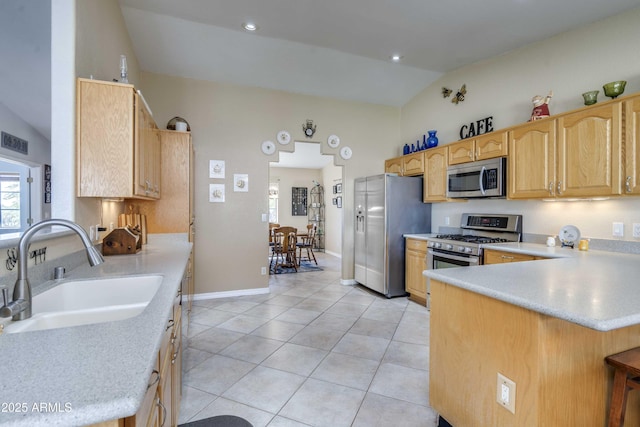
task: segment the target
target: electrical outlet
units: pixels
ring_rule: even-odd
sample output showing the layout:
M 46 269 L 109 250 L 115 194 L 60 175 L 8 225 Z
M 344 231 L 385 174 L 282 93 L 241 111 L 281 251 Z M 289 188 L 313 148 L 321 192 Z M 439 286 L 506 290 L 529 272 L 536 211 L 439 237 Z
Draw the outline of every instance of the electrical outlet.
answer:
M 261 217 L 262 222 L 267 222 L 267 214 L 263 213 Z
M 612 231 L 612 235 L 615 237 L 623 237 L 624 235 L 624 224 L 621 222 L 614 222 L 613 224 Z
M 633 223 L 633 229 L 632 234 L 634 238 L 640 238 L 640 223 Z
M 261 275 L 266 275 L 267 271 L 266 267 L 261 267 Z
M 90 226 L 89 229 L 89 237 L 91 241 L 93 241 L 95 240 L 95 236 L 96 232 L 95 226 Z
M 496 399 L 499 404 L 506 409 L 515 414 L 516 383 L 498 372 L 497 377 L 497 388 Z

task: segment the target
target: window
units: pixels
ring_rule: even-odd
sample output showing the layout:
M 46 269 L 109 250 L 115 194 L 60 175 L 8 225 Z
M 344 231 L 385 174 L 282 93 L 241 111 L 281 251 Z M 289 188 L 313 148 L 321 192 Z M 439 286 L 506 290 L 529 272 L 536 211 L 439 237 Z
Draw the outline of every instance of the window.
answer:
M 21 214 L 20 179 L 20 175 L 17 173 L 0 173 L 0 229 L 21 229 Z
M 269 222 L 274 223 L 278 223 L 278 209 L 279 187 L 279 183 L 270 183 L 269 188 Z

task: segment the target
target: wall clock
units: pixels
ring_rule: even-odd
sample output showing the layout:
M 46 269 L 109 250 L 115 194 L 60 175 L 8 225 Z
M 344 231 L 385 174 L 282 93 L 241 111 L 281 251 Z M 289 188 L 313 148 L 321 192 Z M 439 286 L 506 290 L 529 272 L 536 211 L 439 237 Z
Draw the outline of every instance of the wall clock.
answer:
M 329 136 L 327 142 L 330 148 L 336 148 L 339 146 L 340 142 L 340 138 L 336 135 L 333 134 Z
M 271 141 L 267 140 L 262 143 L 261 148 L 263 153 L 267 155 L 270 155 L 274 153 L 276 148 L 274 143 Z
M 344 146 L 340 151 L 340 156 L 345 160 L 347 160 L 351 158 L 353 153 L 352 152 L 351 148 L 347 146 Z
M 284 130 L 278 132 L 277 137 L 278 142 L 283 145 L 287 144 L 291 141 L 291 137 L 290 133 Z

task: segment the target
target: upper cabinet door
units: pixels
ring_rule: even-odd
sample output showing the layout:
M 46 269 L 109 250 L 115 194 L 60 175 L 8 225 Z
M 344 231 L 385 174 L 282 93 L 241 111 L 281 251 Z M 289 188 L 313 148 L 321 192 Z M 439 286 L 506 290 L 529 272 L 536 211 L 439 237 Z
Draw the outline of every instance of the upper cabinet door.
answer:
M 508 156 L 508 134 L 507 130 L 502 132 L 492 132 L 488 134 L 480 136 L 474 139 L 475 143 L 475 161 L 484 160 L 492 158 Z
M 428 202 L 447 201 L 446 193 L 447 183 L 447 168 L 448 164 L 447 153 L 447 146 L 432 148 L 425 151 L 425 168 L 423 186 L 423 198 L 424 202 Z
M 508 174 L 508 198 L 513 199 L 522 199 L 555 197 L 555 173 L 556 129 L 554 120 L 543 120 L 533 122 L 520 126 L 509 131 L 509 153 L 507 166 Z
M 134 156 L 134 107 L 132 86 L 108 82 L 78 79 L 77 90 L 77 196 L 82 197 L 120 197 L 132 195 Z
M 624 101 L 625 115 L 625 172 L 623 188 L 624 194 L 640 194 L 640 96 Z
M 457 142 L 446 145 L 448 149 L 448 157 L 449 165 L 459 164 L 464 163 L 470 162 L 474 160 L 474 140 L 465 140 Z
M 385 173 L 393 173 L 397 174 L 401 176 L 403 175 L 403 161 L 402 157 L 398 157 L 390 159 L 389 159 L 385 161 Z
M 402 167 L 404 176 L 418 176 L 424 174 L 424 152 L 422 151 L 420 152 L 414 153 L 403 157 L 403 165 Z
M 556 192 L 558 197 L 589 197 L 621 194 L 621 149 L 620 138 L 622 134 L 622 102 L 612 102 L 599 107 L 594 107 L 578 112 L 561 116 L 557 119 L 558 125 L 558 158 Z

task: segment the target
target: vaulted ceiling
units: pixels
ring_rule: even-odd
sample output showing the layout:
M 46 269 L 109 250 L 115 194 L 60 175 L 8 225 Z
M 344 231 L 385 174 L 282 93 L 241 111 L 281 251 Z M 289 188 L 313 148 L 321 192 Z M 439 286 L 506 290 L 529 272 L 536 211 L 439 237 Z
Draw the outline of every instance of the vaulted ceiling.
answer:
M 188 0 L 119 0 L 141 69 L 158 73 L 246 85 L 395 106 L 401 106 L 444 73 L 468 64 L 486 59 L 639 6 L 638 0 L 452 0 Z M 259 30 L 249 34 L 241 26 L 248 22 L 256 24 Z M 400 63 L 393 63 L 389 57 L 396 54 L 402 56 Z

